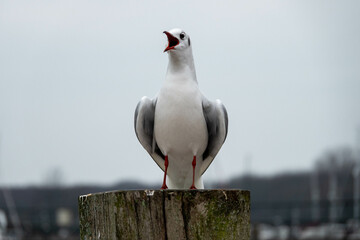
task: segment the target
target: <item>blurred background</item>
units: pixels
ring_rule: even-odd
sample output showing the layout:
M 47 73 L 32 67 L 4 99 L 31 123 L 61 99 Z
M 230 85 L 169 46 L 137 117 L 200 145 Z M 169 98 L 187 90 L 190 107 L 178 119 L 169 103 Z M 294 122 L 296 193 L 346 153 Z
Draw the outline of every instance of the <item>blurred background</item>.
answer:
M 210 99 L 221 99 L 229 113 L 229 131 L 227 139 L 216 159 L 204 175 L 205 188 L 237 188 L 251 190 L 252 239 L 360 239 L 359 221 L 360 203 L 360 1 L 354 1 L 187 1 L 45 1 L 0 1 L 0 239 L 79 239 L 77 196 L 93 192 L 130 189 L 160 188 L 163 174 L 139 143 L 133 130 L 133 115 L 137 102 L 145 95 L 153 98 L 160 89 L 165 76 L 168 58 L 163 51 L 167 42 L 163 31 L 178 27 L 190 34 L 200 90 Z

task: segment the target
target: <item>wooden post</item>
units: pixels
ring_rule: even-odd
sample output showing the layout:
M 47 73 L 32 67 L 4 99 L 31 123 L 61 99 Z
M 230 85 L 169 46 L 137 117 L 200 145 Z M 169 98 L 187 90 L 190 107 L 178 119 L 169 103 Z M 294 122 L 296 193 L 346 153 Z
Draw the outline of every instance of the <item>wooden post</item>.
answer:
M 114 240 L 127 239 L 144 239 L 148 240 L 169 239 L 239 239 L 250 240 L 250 192 L 242 190 L 133 190 L 131 191 L 117 191 L 84 195 L 79 197 L 80 236 L 82 240 L 99 239 L 109 239 Z

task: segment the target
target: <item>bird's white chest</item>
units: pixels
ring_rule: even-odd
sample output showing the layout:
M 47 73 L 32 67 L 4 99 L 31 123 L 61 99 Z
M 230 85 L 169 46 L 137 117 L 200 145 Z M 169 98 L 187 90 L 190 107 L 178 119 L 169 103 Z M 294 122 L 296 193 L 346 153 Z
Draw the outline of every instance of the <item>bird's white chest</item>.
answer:
M 171 82 L 169 83 L 165 83 L 158 96 L 155 111 L 154 133 L 158 145 L 164 154 L 187 155 L 193 155 L 202 154 L 206 147 L 208 138 L 207 128 L 203 113 L 201 94 L 196 83 L 194 82 Z

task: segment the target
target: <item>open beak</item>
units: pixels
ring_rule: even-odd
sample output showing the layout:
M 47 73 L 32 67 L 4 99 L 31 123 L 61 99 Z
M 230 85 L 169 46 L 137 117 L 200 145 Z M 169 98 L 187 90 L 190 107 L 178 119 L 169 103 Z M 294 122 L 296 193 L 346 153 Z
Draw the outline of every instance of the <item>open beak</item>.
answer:
M 168 45 L 165 49 L 164 52 L 168 51 L 169 50 L 174 49 L 176 45 L 177 46 L 179 44 L 179 40 L 171 34 L 169 32 L 165 31 L 162 33 L 165 33 L 168 39 Z

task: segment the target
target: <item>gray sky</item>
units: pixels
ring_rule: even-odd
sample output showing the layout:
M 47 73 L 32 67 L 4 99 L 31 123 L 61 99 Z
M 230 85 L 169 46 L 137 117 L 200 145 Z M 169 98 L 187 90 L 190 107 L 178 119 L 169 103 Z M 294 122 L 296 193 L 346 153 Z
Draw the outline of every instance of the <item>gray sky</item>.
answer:
M 163 52 L 167 37 L 161 32 L 177 27 L 184 29 L 191 37 L 199 85 L 203 93 L 210 99 L 220 98 L 226 106 L 229 114 L 229 132 L 227 140 L 214 162 L 205 174 L 205 182 L 224 180 L 250 170 L 254 173 L 263 174 L 310 169 L 317 158 L 329 148 L 355 144 L 356 132 L 360 125 L 360 1 L 221 1 L 221 5 L 214 1 L 127 1 L 0 1 L 0 183 L 15 185 L 42 184 L 51 169 L 61 168 L 66 184 L 81 183 L 99 183 L 104 184 L 127 179 L 138 180 L 161 184 L 162 172 L 136 139 L 133 128 L 133 115 L 136 104 L 143 95 L 153 97 L 158 92 L 164 79 L 167 65 L 167 54 Z

